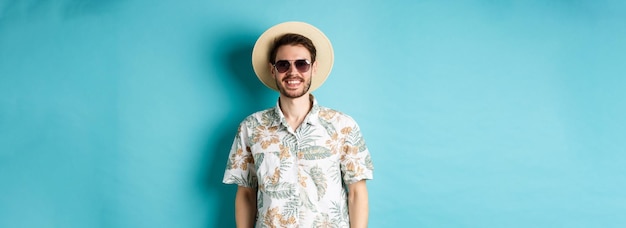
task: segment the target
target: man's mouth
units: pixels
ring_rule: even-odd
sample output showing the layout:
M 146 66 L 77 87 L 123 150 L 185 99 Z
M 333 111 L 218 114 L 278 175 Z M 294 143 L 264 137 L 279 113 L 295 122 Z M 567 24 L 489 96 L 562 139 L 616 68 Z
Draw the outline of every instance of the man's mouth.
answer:
M 295 78 L 291 78 L 293 79 L 288 79 L 284 80 L 286 83 L 288 87 L 296 87 L 300 85 L 303 81 L 303 80 Z

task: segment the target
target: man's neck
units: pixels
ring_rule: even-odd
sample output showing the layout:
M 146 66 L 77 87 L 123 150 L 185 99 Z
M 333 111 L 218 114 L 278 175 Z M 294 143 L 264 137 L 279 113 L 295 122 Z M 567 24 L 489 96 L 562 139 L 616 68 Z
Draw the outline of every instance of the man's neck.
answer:
M 281 95 L 279 99 L 279 104 L 282 112 L 290 126 L 295 130 L 302 123 L 304 119 L 311 109 L 313 101 L 311 95 L 307 93 L 307 94 L 297 98 L 289 98 Z

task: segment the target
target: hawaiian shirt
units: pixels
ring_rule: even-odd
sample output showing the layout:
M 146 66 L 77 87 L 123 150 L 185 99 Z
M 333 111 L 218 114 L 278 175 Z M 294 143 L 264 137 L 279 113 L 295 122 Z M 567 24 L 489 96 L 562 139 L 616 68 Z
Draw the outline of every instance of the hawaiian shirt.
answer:
M 288 124 L 279 106 L 255 113 L 249 116 L 240 124 L 231 149 L 223 180 L 224 183 L 253 188 L 257 189 L 257 214 L 256 227 L 349 227 L 349 221 L 346 186 L 361 180 L 373 178 L 373 166 L 371 158 L 357 123 L 349 116 L 328 108 L 319 106 L 312 95 L 313 104 L 312 108 L 300 126 L 294 130 Z

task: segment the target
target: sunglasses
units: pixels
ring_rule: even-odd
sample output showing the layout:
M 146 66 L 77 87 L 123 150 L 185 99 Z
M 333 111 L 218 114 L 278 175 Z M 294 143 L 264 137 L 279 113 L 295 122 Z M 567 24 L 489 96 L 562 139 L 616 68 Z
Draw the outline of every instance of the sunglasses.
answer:
M 311 63 L 309 60 L 304 59 L 301 59 L 297 60 L 293 60 L 293 63 L 298 71 L 301 73 L 307 72 L 310 69 Z M 273 64 L 273 65 L 276 70 L 280 73 L 284 73 L 288 71 L 291 67 L 291 62 L 288 60 L 280 60 Z

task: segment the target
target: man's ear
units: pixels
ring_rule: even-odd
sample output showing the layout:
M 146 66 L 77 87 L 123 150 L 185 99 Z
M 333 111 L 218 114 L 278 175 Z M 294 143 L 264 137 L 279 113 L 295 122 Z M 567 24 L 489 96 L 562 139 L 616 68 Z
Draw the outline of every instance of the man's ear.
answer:
M 312 74 L 315 75 L 317 70 L 317 65 L 318 67 L 317 63 L 319 62 L 315 61 L 312 65 Z
M 275 74 L 275 69 L 272 63 L 267 63 L 269 64 L 270 72 L 272 76 L 275 80 L 276 77 Z

